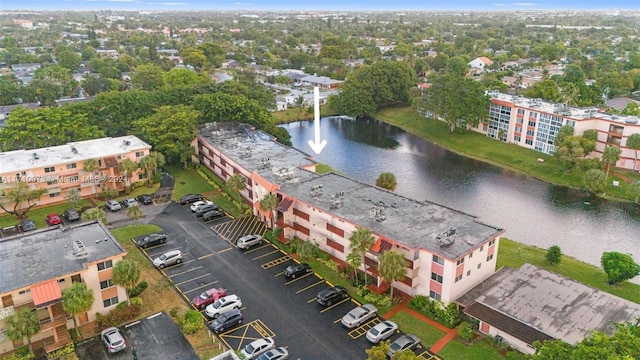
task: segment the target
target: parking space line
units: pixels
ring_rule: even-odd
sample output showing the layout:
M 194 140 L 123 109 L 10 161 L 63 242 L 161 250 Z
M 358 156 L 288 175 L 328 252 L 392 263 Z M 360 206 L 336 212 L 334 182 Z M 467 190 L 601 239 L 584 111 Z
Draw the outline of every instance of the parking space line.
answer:
M 277 250 L 275 250 L 265 254 L 261 255 L 258 256 L 253 258 L 252 260 L 256 260 L 263 257 L 268 256 L 275 253 L 280 251 L 279 249 Z
M 308 273 L 300 277 L 293 279 L 289 281 L 285 282 L 285 285 L 288 285 L 292 283 L 305 278 L 312 275 L 312 273 Z
M 200 266 L 195 268 L 194 268 L 177 273 L 176 274 L 168 275 L 169 278 L 171 278 L 175 276 L 181 275 L 192 271 L 197 270 L 202 268 L 202 266 Z
M 273 246 L 271 243 L 267 243 L 265 244 L 260 246 L 256 248 L 246 251 L 245 250 L 245 254 L 248 254 L 264 248 L 266 247 Z
M 211 286 L 219 282 L 218 280 L 211 282 L 200 286 L 193 289 L 191 289 L 187 291 L 181 291 L 183 294 L 190 293 L 201 289 L 207 287 Z
M 280 276 L 284 274 L 283 270 L 282 272 L 281 272 L 274 274 L 274 277 L 276 277 Z
M 324 279 L 313 284 L 301 289 L 295 292 L 298 294 L 309 289 L 313 287 L 321 284 L 325 282 Z
M 291 258 L 287 253 L 285 256 L 281 257 L 266 263 L 265 263 L 260 266 L 264 269 L 267 269 L 281 264 L 286 262 L 290 260 Z
M 175 286 L 179 286 L 181 285 L 203 277 L 209 276 L 208 272 L 207 274 L 205 274 L 189 279 L 178 283 L 174 283 Z
M 348 335 L 354 340 L 366 334 L 367 332 L 381 321 L 378 317 L 376 317 L 363 324 L 356 328 L 350 331 L 349 331 Z
M 205 256 L 198 257 L 198 260 L 201 260 L 214 255 L 212 252 L 211 254 L 203 255 Z
M 315 301 L 316 301 L 317 297 L 315 297 L 307 301 L 307 303 L 311 303 Z
M 218 254 L 223 253 L 232 249 L 234 248 L 232 247 L 227 248 L 222 250 L 220 250 L 217 252 Z
M 345 298 L 347 299 L 344 299 L 339 302 L 329 306 L 321 310 L 320 313 L 323 313 L 331 309 L 336 307 L 337 306 L 346 302 L 349 301 L 349 298 Z

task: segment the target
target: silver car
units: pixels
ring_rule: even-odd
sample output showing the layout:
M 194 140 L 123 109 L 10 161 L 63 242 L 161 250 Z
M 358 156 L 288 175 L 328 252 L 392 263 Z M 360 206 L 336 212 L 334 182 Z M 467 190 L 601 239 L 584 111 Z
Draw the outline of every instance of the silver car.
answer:
M 109 353 L 115 353 L 124 350 L 126 347 L 126 342 L 124 338 L 120 332 L 118 328 L 112 327 L 106 329 L 101 332 L 101 338 L 106 347 Z
M 350 311 L 342 317 L 342 324 L 346 327 L 351 329 L 359 326 L 376 315 L 378 309 L 374 305 L 370 304 L 365 304 L 355 308 Z
M 241 353 L 244 359 L 248 360 L 256 358 L 263 353 L 271 349 L 275 348 L 275 343 L 272 338 L 268 337 L 268 338 L 257 339 L 246 345 L 244 349 L 242 349 Z
M 182 263 L 182 258 L 183 256 L 180 250 L 173 250 L 168 252 L 167 252 L 158 257 L 153 260 L 153 265 L 158 268 L 162 269 L 168 266 Z
M 262 241 L 262 235 L 252 234 L 250 235 L 246 235 L 238 239 L 237 243 L 237 247 L 244 250 L 248 249 L 253 246 L 261 243 Z
M 394 354 L 397 353 L 412 350 L 416 348 L 420 343 L 420 339 L 416 335 L 410 334 L 405 334 L 396 339 L 392 344 L 391 342 L 390 348 L 387 354 L 388 357 L 393 358 Z
M 379 323 L 369 330 L 366 335 L 366 339 L 372 343 L 376 344 L 383 340 L 387 339 L 397 331 L 398 326 L 395 322 L 389 321 L 384 321 Z

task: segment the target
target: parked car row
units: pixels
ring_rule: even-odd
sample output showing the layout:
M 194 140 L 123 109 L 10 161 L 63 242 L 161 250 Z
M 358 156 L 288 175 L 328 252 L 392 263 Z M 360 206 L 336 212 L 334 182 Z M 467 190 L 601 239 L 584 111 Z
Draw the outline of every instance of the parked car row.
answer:
M 108 211 L 114 212 L 120 210 L 124 208 L 128 208 L 134 206 L 138 206 L 139 204 L 148 205 L 153 204 L 153 199 L 151 195 L 147 194 L 142 194 L 134 198 L 126 198 L 120 202 L 116 200 L 109 200 L 105 203 L 104 208 Z

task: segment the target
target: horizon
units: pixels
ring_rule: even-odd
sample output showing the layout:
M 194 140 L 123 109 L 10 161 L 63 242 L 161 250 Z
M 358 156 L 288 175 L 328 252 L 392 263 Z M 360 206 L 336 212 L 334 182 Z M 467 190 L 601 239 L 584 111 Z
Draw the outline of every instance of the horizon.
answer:
M 429 4 L 419 0 L 406 0 L 401 5 L 379 0 L 354 0 L 347 2 L 336 0 L 327 0 L 318 5 L 302 4 L 298 1 L 286 0 L 271 0 L 254 3 L 249 1 L 222 0 L 214 2 L 207 0 L 186 0 L 164 1 L 130 0 L 68 0 L 58 1 L 36 0 L 2 0 L 1 11 L 102 11 L 106 10 L 119 11 L 236 11 L 271 12 L 275 11 L 292 12 L 308 11 L 315 12 L 400 12 L 408 11 L 419 12 L 450 11 L 491 12 L 516 11 L 609 11 L 640 10 L 640 3 L 636 0 L 613 0 L 606 2 L 591 0 L 580 1 L 572 0 L 546 0 L 506 2 L 476 3 L 465 0 L 452 0 L 445 3 Z

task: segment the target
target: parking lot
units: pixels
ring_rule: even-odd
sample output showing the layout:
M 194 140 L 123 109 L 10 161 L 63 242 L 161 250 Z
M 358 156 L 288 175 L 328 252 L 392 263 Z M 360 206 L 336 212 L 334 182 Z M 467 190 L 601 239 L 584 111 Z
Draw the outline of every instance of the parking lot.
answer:
M 382 319 L 378 316 L 352 330 L 344 328 L 340 322 L 343 315 L 360 304 L 350 298 L 339 301 L 327 307 L 320 306 L 315 300 L 318 292 L 332 285 L 313 272 L 289 281 L 283 275 L 283 269 L 297 261 L 266 241 L 244 252 L 234 245 L 239 237 L 248 234 L 263 234 L 266 228 L 253 217 L 233 219 L 226 216 L 205 224 L 191 212 L 188 206 L 172 203 L 151 222 L 161 226 L 169 236 L 166 244 L 144 250 L 151 259 L 169 250 L 179 249 L 184 253 L 183 263 L 160 270 L 171 280 L 187 302 L 208 289 L 221 287 L 227 289 L 227 295 L 234 294 L 242 298 L 244 320 L 243 324 L 218 335 L 233 350 L 241 349 L 253 340 L 264 337 L 273 337 L 277 346 L 287 346 L 292 359 L 366 359 L 365 350 L 372 346 L 363 335 Z M 425 348 L 421 347 L 415 353 L 420 354 L 425 352 Z M 429 359 L 431 354 L 425 353 L 424 358 Z M 399 333 L 392 336 L 391 341 L 397 337 Z

